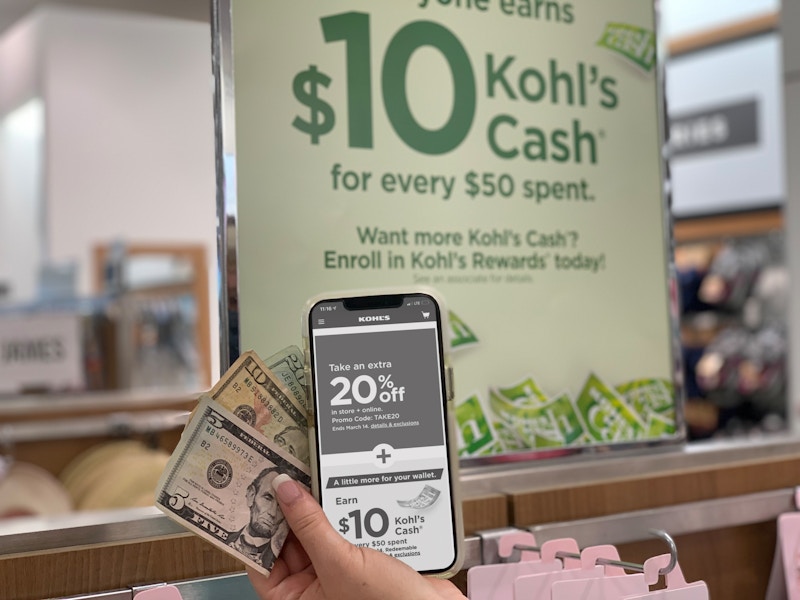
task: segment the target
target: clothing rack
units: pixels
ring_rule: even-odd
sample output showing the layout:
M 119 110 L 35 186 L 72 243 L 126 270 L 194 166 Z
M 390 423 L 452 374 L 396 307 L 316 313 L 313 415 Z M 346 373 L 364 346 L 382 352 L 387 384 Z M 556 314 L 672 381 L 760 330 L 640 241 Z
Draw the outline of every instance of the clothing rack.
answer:
M 235 574 L 189 580 L 170 584 L 178 588 L 184 600 L 206 600 L 210 598 L 238 598 L 242 600 L 258 600 L 245 574 Z M 134 587 L 126 589 L 68 598 L 70 600 L 135 600 L 137 593 L 165 583 Z M 677 563 L 677 549 L 671 536 L 662 531 L 655 531 L 652 533 L 663 539 L 670 547 L 671 559 L 669 565 L 660 570 L 660 574 L 665 574 L 672 570 Z M 627 570 L 643 572 L 643 565 L 639 564 L 600 558 L 596 564 L 619 566 Z M 471 536 L 466 539 L 468 562 L 473 562 L 468 558 L 475 555 L 481 542 L 480 536 Z M 523 551 L 539 551 L 538 547 L 516 544 L 514 548 L 514 553 L 508 562 L 513 562 L 513 558 L 519 559 L 519 554 Z M 577 554 L 565 552 L 556 552 L 556 558 L 581 558 Z M 496 529 L 498 536 L 522 530 L 515 528 Z
M 671 572 L 678 563 L 677 547 L 671 536 L 666 531 L 654 529 L 649 532 L 660 538 L 666 542 L 669 547 L 670 560 L 668 565 L 659 570 L 659 575 L 665 575 Z M 645 568 L 643 564 L 614 560 L 600 557 L 596 560 L 594 564 L 606 566 L 615 566 L 620 567 L 626 570 L 643 573 Z M 503 562 L 518 562 L 523 551 L 541 552 L 541 547 L 521 544 L 514 544 L 510 557 L 503 559 Z M 574 559 L 580 559 L 581 555 L 577 553 L 559 551 L 555 553 L 555 557 L 559 559 L 571 558 Z

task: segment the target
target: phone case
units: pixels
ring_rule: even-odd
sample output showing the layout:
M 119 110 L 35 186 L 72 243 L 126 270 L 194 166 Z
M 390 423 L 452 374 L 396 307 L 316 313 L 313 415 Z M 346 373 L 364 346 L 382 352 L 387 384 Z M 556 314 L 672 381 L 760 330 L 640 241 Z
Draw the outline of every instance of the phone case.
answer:
M 318 459 L 316 440 L 316 392 L 311 374 L 309 326 L 311 309 L 319 302 L 347 298 L 354 298 L 366 296 L 424 294 L 430 295 L 438 305 L 442 323 L 442 353 L 444 370 L 446 405 L 445 417 L 448 430 L 448 459 L 452 480 L 451 492 L 452 508 L 455 522 L 456 548 L 456 559 L 449 569 L 439 572 L 425 572 L 426 575 L 443 578 L 448 578 L 460 571 L 464 560 L 464 536 L 457 441 L 454 413 L 454 380 L 452 367 L 450 361 L 450 342 L 447 332 L 447 311 L 445 302 L 439 292 L 433 288 L 422 286 L 410 286 L 406 287 L 388 287 L 333 291 L 317 294 L 307 301 L 302 314 L 302 333 L 305 377 L 308 384 L 310 411 L 308 417 L 309 451 L 311 464 L 312 494 L 320 502 Z

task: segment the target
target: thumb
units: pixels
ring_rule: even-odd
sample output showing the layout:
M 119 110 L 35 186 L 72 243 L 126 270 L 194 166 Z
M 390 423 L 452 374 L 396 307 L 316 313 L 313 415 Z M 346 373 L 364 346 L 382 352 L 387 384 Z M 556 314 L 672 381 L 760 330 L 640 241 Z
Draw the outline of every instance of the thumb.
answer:
M 351 545 L 333 529 L 319 504 L 315 500 L 302 486 L 285 474 L 279 474 L 271 483 L 276 493 L 281 509 L 290 527 L 315 566 L 322 565 L 336 556 L 345 556 Z

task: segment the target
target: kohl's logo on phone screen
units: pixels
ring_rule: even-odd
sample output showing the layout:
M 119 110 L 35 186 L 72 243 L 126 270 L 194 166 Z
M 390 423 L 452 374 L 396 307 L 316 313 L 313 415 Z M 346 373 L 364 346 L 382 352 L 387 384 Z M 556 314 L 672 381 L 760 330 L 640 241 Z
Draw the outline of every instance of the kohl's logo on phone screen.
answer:
M 376 315 L 372 316 L 364 316 L 358 317 L 358 323 L 377 322 L 386 322 L 391 321 L 390 315 Z

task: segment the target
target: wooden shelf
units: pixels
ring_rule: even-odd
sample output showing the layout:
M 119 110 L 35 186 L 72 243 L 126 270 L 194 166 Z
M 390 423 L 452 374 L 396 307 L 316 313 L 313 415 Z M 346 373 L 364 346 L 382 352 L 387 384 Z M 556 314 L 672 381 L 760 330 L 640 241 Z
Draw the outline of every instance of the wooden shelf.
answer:
M 673 225 L 673 235 L 675 242 L 679 244 L 684 243 L 717 240 L 723 238 L 761 235 L 782 230 L 784 228 L 782 210 L 773 209 L 733 214 L 678 220 Z
M 673 38 L 667 41 L 667 51 L 669 56 L 673 57 L 707 47 L 726 42 L 771 31 L 778 29 L 780 21 L 780 12 L 773 12 L 742 21 L 684 36 Z

